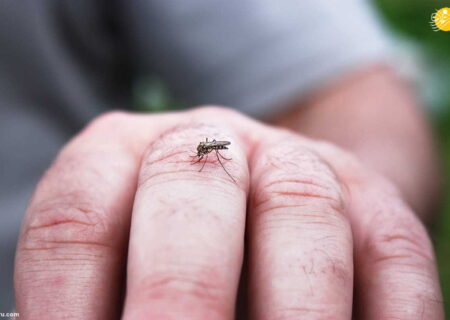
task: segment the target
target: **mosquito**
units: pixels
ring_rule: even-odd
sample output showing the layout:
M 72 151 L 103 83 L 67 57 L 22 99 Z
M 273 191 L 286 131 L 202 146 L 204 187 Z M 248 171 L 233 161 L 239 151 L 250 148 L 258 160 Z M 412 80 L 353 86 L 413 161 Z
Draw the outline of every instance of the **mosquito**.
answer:
M 209 155 L 214 150 L 218 161 L 224 170 L 234 183 L 236 183 L 235 179 L 231 175 L 226 169 L 220 159 L 221 158 L 225 160 L 232 160 L 231 158 L 227 158 L 222 155 L 219 150 L 229 149 L 226 147 L 232 143 L 228 141 L 215 141 L 217 140 L 208 141 L 207 137 L 206 140 L 199 143 L 197 147 L 197 154 L 190 157 L 199 159 L 195 161 L 191 164 L 195 164 L 201 161 L 205 157 L 203 164 L 199 171 L 200 173 L 205 166 Z

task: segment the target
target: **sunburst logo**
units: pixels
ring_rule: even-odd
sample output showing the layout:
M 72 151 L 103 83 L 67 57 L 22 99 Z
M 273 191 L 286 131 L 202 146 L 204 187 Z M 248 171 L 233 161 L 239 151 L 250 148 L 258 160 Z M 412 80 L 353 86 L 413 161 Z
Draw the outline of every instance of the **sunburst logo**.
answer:
M 450 31 L 450 8 L 446 7 L 438 10 L 431 15 L 431 19 L 430 23 L 432 28 L 434 32 L 443 31 Z

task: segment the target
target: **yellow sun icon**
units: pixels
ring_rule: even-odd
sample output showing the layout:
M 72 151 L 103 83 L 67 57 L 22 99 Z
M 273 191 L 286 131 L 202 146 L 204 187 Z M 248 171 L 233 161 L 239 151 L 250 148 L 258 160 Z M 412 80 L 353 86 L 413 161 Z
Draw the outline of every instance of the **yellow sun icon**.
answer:
M 431 15 L 431 25 L 434 31 L 450 31 L 450 8 L 446 7 L 438 10 L 436 10 L 436 12 Z

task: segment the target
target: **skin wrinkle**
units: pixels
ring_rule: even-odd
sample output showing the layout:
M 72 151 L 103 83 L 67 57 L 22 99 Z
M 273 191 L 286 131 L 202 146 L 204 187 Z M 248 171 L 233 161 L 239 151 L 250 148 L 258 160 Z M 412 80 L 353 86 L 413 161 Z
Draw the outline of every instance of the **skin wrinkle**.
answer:
M 378 236 L 377 235 L 373 235 L 367 239 L 365 244 L 362 250 L 368 250 L 374 253 L 375 260 L 383 261 L 387 259 L 381 259 L 386 256 L 386 252 L 396 252 L 403 255 L 409 256 L 414 261 L 417 256 L 421 257 L 423 262 L 423 260 L 434 263 L 434 256 L 430 250 L 429 242 L 427 238 L 426 231 L 422 229 L 419 232 L 418 227 L 412 228 L 403 222 L 397 226 L 398 230 L 389 231 Z M 417 240 L 421 238 L 421 242 Z
M 319 195 L 319 194 L 308 193 L 303 191 L 298 192 L 294 191 L 265 191 L 263 192 L 268 194 L 266 195 L 265 199 L 261 200 L 256 203 L 255 204 L 255 209 L 260 207 L 268 202 L 274 202 L 275 198 L 292 197 L 303 200 L 311 199 L 312 201 L 315 197 L 318 200 L 334 201 L 335 199 L 331 197 Z M 300 200 L 297 206 L 301 206 L 301 204 L 305 202 Z M 258 195 L 259 197 L 263 197 L 262 195 Z
M 198 172 L 198 170 L 181 170 L 177 169 L 177 170 L 164 171 L 160 171 L 152 175 L 147 176 L 143 175 L 138 185 L 140 187 L 153 187 L 170 182 L 177 181 L 179 182 L 184 181 L 196 181 L 200 183 L 205 182 L 204 173 Z M 207 184 L 211 186 L 216 185 L 214 184 L 222 185 L 223 183 L 227 183 L 232 182 L 228 176 L 223 177 L 216 175 L 208 176 Z M 175 175 L 181 173 L 188 173 L 192 174 L 192 173 L 197 175 L 197 177 L 181 178 L 176 177 L 167 179 L 160 179 L 160 181 L 155 181 L 155 178 L 158 177 L 168 175 L 168 176 Z
M 180 159 L 180 157 L 175 157 L 178 155 L 183 154 L 187 154 L 188 152 L 183 150 L 179 152 L 179 148 L 174 148 L 176 147 L 170 148 L 169 146 L 168 152 L 164 153 L 162 156 L 155 159 L 150 159 L 152 158 L 148 157 L 146 163 L 141 165 L 144 166 L 151 166 L 157 163 L 166 163 L 172 158 Z M 179 160 L 170 163 L 189 163 L 192 161 L 184 161 Z M 187 144 L 186 147 L 188 146 Z
M 75 226 L 71 229 L 78 230 L 81 226 L 84 234 L 92 232 L 96 234 L 107 232 L 107 227 L 103 221 L 108 214 L 107 209 L 99 206 L 99 202 L 92 199 L 90 195 L 84 191 L 73 191 L 67 194 L 59 195 L 56 199 L 44 200 L 37 204 L 33 204 L 30 208 L 31 213 L 30 221 L 24 229 L 24 238 L 28 239 L 31 232 L 38 234 L 46 227 L 51 232 L 60 225 L 65 224 L 66 230 L 70 230 L 71 226 Z
M 28 259 L 24 259 L 24 261 L 31 262 L 42 262 L 61 261 L 81 261 L 92 262 L 96 262 L 97 260 L 98 259 L 76 258 L 44 258 L 38 259 L 34 258 L 30 258 Z
M 66 201 L 74 202 L 81 196 L 77 193 L 69 193 L 68 196 L 63 196 L 58 200 L 41 202 L 33 212 L 33 220 L 41 221 L 44 216 L 43 223 L 38 224 L 30 222 L 28 227 L 24 228 L 24 233 L 20 248 L 23 253 L 30 252 L 50 252 L 57 253 L 59 249 L 65 252 L 75 246 L 93 249 L 97 247 L 104 248 L 114 251 L 117 249 L 115 245 L 105 239 L 105 241 L 100 241 L 96 239 L 104 238 L 107 230 L 99 217 L 103 215 L 99 212 L 90 210 L 88 202 L 82 202 L 75 207 Z M 60 226 L 75 233 L 64 240 L 59 236 L 57 231 Z M 87 222 L 72 219 L 73 215 L 87 218 Z M 68 215 L 70 217 L 65 219 L 64 215 Z M 57 205 L 56 209 L 51 207 Z M 97 228 L 100 224 L 101 229 Z M 78 226 L 82 227 L 81 231 Z
M 287 205 L 281 204 L 283 205 L 275 205 L 268 208 L 266 208 L 262 210 L 261 209 L 257 212 L 259 212 L 259 215 L 267 215 L 267 213 L 271 212 L 275 212 L 279 210 L 283 210 L 287 208 L 301 208 L 306 206 L 305 204 L 301 204 Z M 268 200 L 262 203 L 262 204 L 266 203 L 271 200 Z M 260 204 L 261 206 L 261 203 Z
M 224 285 L 220 279 L 220 273 L 211 267 L 205 267 L 201 265 L 192 265 L 188 268 L 184 265 L 175 268 L 178 272 L 169 272 L 167 268 L 163 268 L 163 271 L 156 271 L 149 275 L 139 281 L 139 288 L 133 291 L 139 293 L 139 299 L 144 299 L 146 304 L 157 303 L 157 300 L 162 300 L 179 295 L 185 299 L 191 300 L 192 298 L 204 305 L 206 303 L 208 312 L 212 312 L 218 315 L 222 318 L 224 310 L 224 306 L 223 299 L 224 295 L 223 291 Z M 152 313 L 145 316 L 152 318 L 158 318 Z M 196 303 L 191 302 L 192 308 L 196 308 Z M 197 272 L 203 275 L 200 277 L 196 276 Z M 231 314 L 231 309 L 225 312 Z M 158 315 L 156 307 L 153 309 Z M 190 269 L 195 269 L 192 274 Z M 171 264 L 171 268 L 175 267 Z
M 168 288 L 171 288 L 173 292 L 187 291 L 189 296 L 194 297 L 200 301 L 209 300 L 215 302 L 219 302 L 223 295 L 220 283 L 214 286 L 213 282 L 204 280 L 199 280 L 194 277 L 179 276 L 169 275 L 156 275 L 150 276 L 143 280 L 142 281 L 142 286 L 138 291 L 152 300 L 156 300 L 164 298 L 164 296 L 168 294 Z M 162 289 L 162 292 L 159 290 Z
M 45 240 L 47 241 L 40 241 L 45 243 L 60 244 L 68 244 L 85 245 L 96 246 L 108 248 L 112 249 L 116 249 L 115 248 L 108 244 L 99 242 L 89 241 L 74 241 L 70 240 L 66 241 L 51 241 Z
M 421 297 L 420 299 L 421 303 L 418 305 L 416 300 L 408 299 L 403 299 L 395 298 L 391 303 L 390 314 L 385 314 L 383 319 L 398 319 L 402 320 L 407 319 L 417 319 L 417 314 L 421 314 L 422 310 L 426 312 L 427 308 L 423 308 L 423 304 L 428 305 L 436 303 L 428 298 Z M 398 314 L 402 316 L 399 317 L 395 316 Z M 409 318 L 405 318 L 406 315 Z
M 380 254 L 380 256 L 375 258 L 370 262 L 374 263 L 387 262 L 391 263 L 395 263 L 403 265 L 407 265 L 407 263 L 398 261 L 394 258 L 404 258 L 408 260 L 409 261 L 415 260 L 415 256 L 420 256 L 424 259 L 429 262 L 434 262 L 434 259 L 425 254 L 419 250 L 414 249 L 410 248 L 403 248 L 400 250 L 396 250 L 399 251 L 406 252 L 408 253 L 389 255 Z M 417 268 L 418 267 L 417 263 L 415 263 L 411 265 L 413 265 Z
M 108 230 L 102 227 L 103 230 L 97 230 L 98 223 L 85 223 L 73 222 L 70 220 L 59 220 L 49 224 L 39 225 L 24 229 L 23 241 L 21 247 L 25 251 L 30 250 L 50 248 L 46 246 L 40 248 L 38 244 L 60 244 L 64 245 L 83 244 L 87 245 L 107 247 L 113 249 L 117 248 L 107 239 L 111 236 L 106 234 Z M 66 231 L 74 232 L 69 236 L 68 240 L 49 240 L 57 238 L 63 239 L 60 234 L 56 231 L 58 226 L 63 226 Z M 100 239 L 104 237 L 104 241 L 94 240 L 87 240 L 90 239 Z M 80 225 L 82 226 L 82 230 L 78 230 Z
M 62 221 L 58 221 L 53 223 L 40 225 L 38 226 L 31 226 L 27 229 L 30 230 L 36 230 L 43 229 L 54 226 L 64 224 L 78 224 L 90 226 L 93 226 L 93 224 L 80 221 L 72 219 L 68 219 L 70 220 Z
M 351 206 L 352 202 L 352 193 L 350 190 L 350 184 L 355 188 L 359 188 L 360 184 L 364 181 L 360 172 L 368 169 L 362 168 L 361 165 L 354 156 L 343 152 L 335 146 L 325 141 L 319 140 L 308 140 L 304 142 L 307 145 L 315 144 L 308 150 L 323 162 L 329 170 L 333 178 L 333 181 L 337 183 L 340 191 L 341 200 L 343 209 Z M 328 160 L 329 159 L 339 160 L 334 163 Z M 371 174 L 371 179 L 378 178 Z M 370 179 L 364 176 L 368 181 Z
M 340 215 L 336 215 L 336 223 L 329 221 L 329 218 L 327 218 L 322 215 L 302 215 L 300 216 L 296 213 L 288 213 L 284 212 L 282 216 L 273 216 L 269 214 L 265 213 L 268 217 L 260 220 L 259 223 L 261 230 L 261 236 L 263 236 L 265 232 L 272 232 L 272 230 L 277 230 L 282 229 L 286 230 L 291 229 L 299 230 L 297 229 L 301 226 L 304 230 L 306 226 L 315 225 L 320 225 L 326 227 L 330 227 L 340 229 L 343 227 L 342 223 L 346 223 L 344 224 L 347 225 L 346 220 L 337 217 Z M 311 216 L 315 220 L 303 219 L 304 218 L 311 218 Z
M 56 267 L 49 264 L 47 265 L 40 265 L 38 269 L 38 267 L 29 268 L 23 271 L 24 275 L 28 274 L 32 274 L 34 279 L 36 279 L 35 274 L 42 274 L 49 276 L 43 276 L 41 280 L 45 280 L 49 278 L 51 274 L 54 274 L 70 272 L 74 272 L 75 274 L 80 273 L 80 267 L 90 267 L 98 265 L 98 263 L 62 263 L 59 261 Z M 22 280 L 27 281 L 26 277 L 23 276 Z M 81 278 L 78 275 L 77 278 Z M 93 278 L 94 276 L 87 278 Z
M 320 201 L 321 200 L 325 200 L 324 204 L 325 203 L 330 206 L 333 211 L 344 217 L 346 215 L 342 207 L 342 203 L 341 199 L 337 200 L 334 197 L 318 194 L 309 193 L 304 191 L 296 192 L 298 191 L 287 191 L 267 190 L 267 187 L 264 192 L 269 194 L 264 199 L 260 201 L 253 205 L 254 210 L 258 211 L 259 215 L 263 214 L 267 215 L 269 212 L 280 211 L 284 209 L 292 207 L 296 207 L 300 208 L 306 206 L 310 206 L 310 204 L 306 204 L 305 200 L 311 199 L 312 200 L 316 199 Z M 289 205 L 283 205 L 287 201 L 282 201 L 283 204 L 279 205 L 273 205 L 266 209 L 261 209 L 262 206 L 268 203 L 273 203 L 279 196 L 283 197 L 285 196 L 299 198 L 301 199 L 299 204 Z M 309 215 L 305 214 L 301 215 L 305 217 Z M 272 195 L 272 194 L 276 195 L 276 198 Z M 332 203 L 336 201 L 339 203 Z M 263 197 L 261 194 L 259 197 Z M 301 184 L 300 188 L 303 186 Z M 275 211 L 270 211 L 273 209 Z
M 268 200 L 272 199 L 272 193 L 280 196 L 295 196 L 307 198 L 319 198 L 342 202 L 339 198 L 337 201 L 336 196 L 332 195 L 331 188 L 327 186 L 319 187 L 324 184 L 310 181 L 314 179 L 291 179 L 285 180 L 282 178 L 279 179 L 273 179 L 273 181 L 265 185 L 265 187 L 260 188 L 260 192 L 264 192 L 268 195 L 265 197 L 256 193 L 255 197 L 261 199 L 261 200 L 254 203 L 255 208 L 257 208 L 263 204 Z M 321 189 L 326 191 L 321 193 L 310 191 L 310 186 L 317 186 Z M 285 190 L 275 190 L 269 187 L 276 185 L 281 185 L 286 187 L 287 191 Z M 303 181 L 307 181 L 304 185 Z
M 422 246 L 423 244 L 423 242 L 421 242 L 417 241 L 417 237 L 416 239 L 413 234 L 409 235 L 401 234 L 388 234 L 383 237 L 383 241 L 388 242 L 403 240 L 404 241 L 409 242 L 414 245 L 418 248 Z M 409 233 L 410 232 L 412 231 L 408 229 Z M 429 258 L 431 258 L 430 255 Z
M 84 259 L 89 260 L 97 260 L 104 257 L 104 255 L 99 254 L 95 254 L 89 253 L 85 252 L 87 253 L 72 253 L 68 254 L 64 253 L 59 253 L 58 256 L 59 256 L 64 260 L 68 260 L 72 259 L 77 260 L 81 260 L 84 258 L 71 258 L 79 256 L 82 257 L 87 257 Z M 35 258 L 32 257 L 28 258 L 23 258 L 23 261 L 26 261 L 35 259 Z M 42 258 L 40 259 L 36 259 L 38 260 L 42 260 Z
M 382 257 L 376 258 L 373 261 L 374 264 L 377 264 L 381 262 L 385 262 L 387 259 L 390 263 L 390 260 L 398 261 L 400 259 L 405 259 L 409 260 L 411 257 L 411 255 L 403 254 L 396 254 L 394 255 L 387 255 Z M 406 264 L 401 264 L 404 265 Z M 411 264 L 410 266 L 412 266 Z
M 48 212 L 50 213 L 60 209 L 60 210 L 69 209 L 73 208 L 72 204 L 77 204 L 74 208 L 84 213 L 93 212 L 100 213 L 101 209 L 98 204 L 99 202 L 94 200 L 89 193 L 84 190 L 80 191 L 72 191 L 68 193 L 62 194 L 58 194 L 58 198 L 54 199 L 45 199 L 37 203 L 33 203 L 31 208 L 38 214 L 41 212 L 44 214 Z M 94 210 L 93 207 L 98 207 L 96 208 L 100 210 Z
M 325 190 L 330 191 L 330 188 L 322 184 L 317 183 L 312 180 L 312 179 L 309 180 L 305 179 L 284 179 L 280 181 L 273 181 L 270 183 L 263 186 L 261 187 L 264 189 L 266 189 L 274 185 L 284 183 L 293 183 L 301 185 L 311 185 L 316 186 Z
M 280 191 L 274 190 L 270 192 L 273 193 L 277 195 L 284 196 L 302 197 L 309 198 L 318 198 L 318 199 L 334 201 L 335 200 L 334 198 L 318 194 L 308 193 L 304 192 L 288 191 Z

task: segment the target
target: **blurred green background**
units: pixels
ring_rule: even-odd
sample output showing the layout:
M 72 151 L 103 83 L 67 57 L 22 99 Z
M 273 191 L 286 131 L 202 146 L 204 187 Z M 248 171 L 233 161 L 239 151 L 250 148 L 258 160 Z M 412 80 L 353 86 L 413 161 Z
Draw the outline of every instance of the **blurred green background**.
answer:
M 406 77 L 413 79 L 414 84 L 428 109 L 434 126 L 444 166 L 443 181 L 450 181 L 450 55 L 450 32 L 434 32 L 430 26 L 431 16 L 436 10 L 445 7 L 450 7 L 450 1 L 424 0 L 405 1 L 391 0 L 374 0 L 388 31 L 392 35 L 394 52 L 398 55 L 400 64 L 399 69 Z M 446 314 L 450 314 L 450 193 L 445 189 L 444 203 L 435 223 L 430 228 L 430 233 L 434 242 L 438 259 L 446 309 Z M 171 109 L 177 109 L 183 104 L 173 99 L 165 86 L 157 78 L 143 79 L 135 88 L 135 100 L 139 109 L 145 111 L 159 111 Z
M 381 14 L 394 38 L 396 45 L 400 51 L 407 49 L 419 66 L 416 72 L 417 88 L 427 107 L 433 110 L 431 114 L 444 166 L 444 181 L 450 181 L 450 69 L 450 32 L 433 32 L 429 24 L 431 20 L 431 14 L 438 9 L 445 7 L 450 7 L 450 1 L 425 0 L 416 1 L 376 0 L 375 4 L 380 10 Z M 436 249 L 444 295 L 444 300 L 446 308 L 446 315 L 450 314 L 450 192 L 445 187 L 444 203 L 436 222 L 430 230 Z

